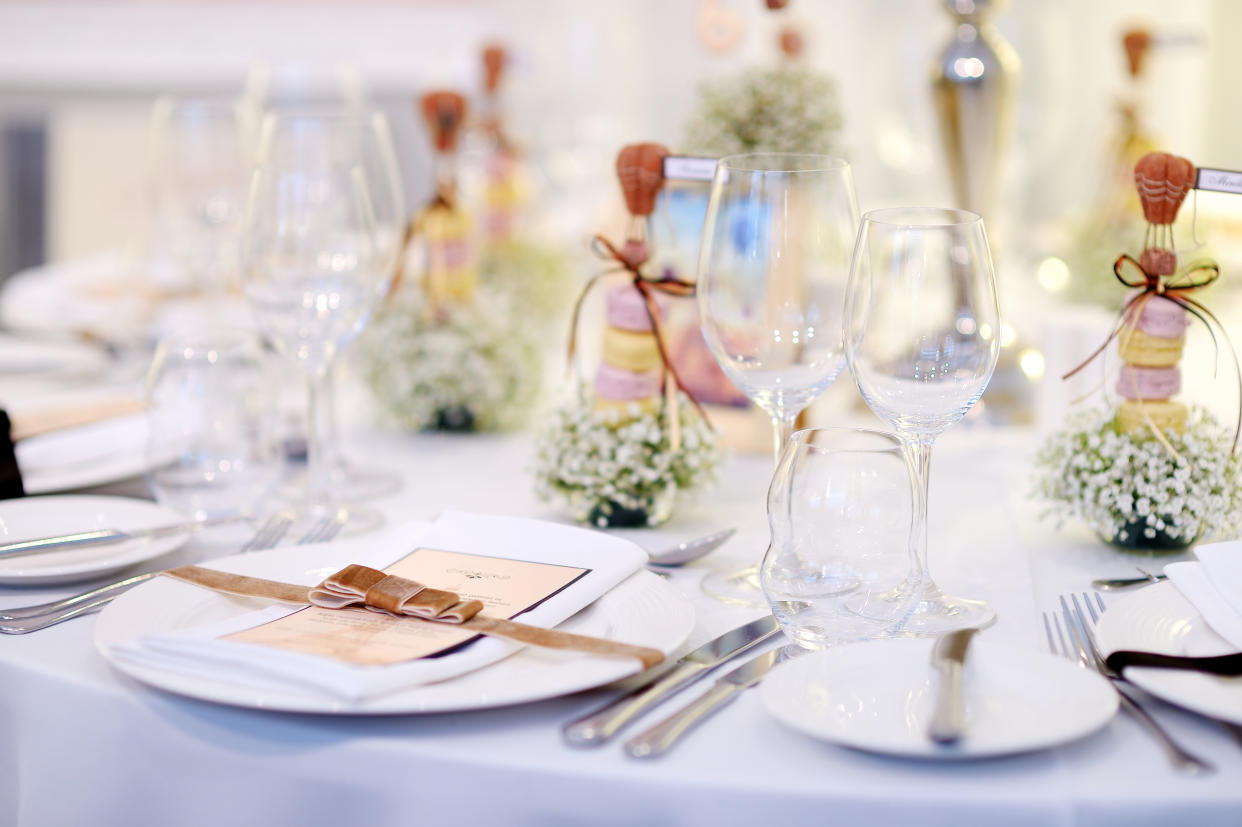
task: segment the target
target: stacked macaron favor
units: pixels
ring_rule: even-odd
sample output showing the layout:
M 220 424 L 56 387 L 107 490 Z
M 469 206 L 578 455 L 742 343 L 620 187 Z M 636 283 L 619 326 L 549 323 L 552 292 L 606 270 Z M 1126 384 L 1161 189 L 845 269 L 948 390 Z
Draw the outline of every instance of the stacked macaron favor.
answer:
M 1126 432 L 1139 432 L 1155 428 L 1180 432 L 1184 427 L 1188 413 L 1185 405 L 1170 399 L 1181 390 L 1181 373 L 1178 365 L 1183 354 L 1186 327 L 1190 324 L 1186 312 L 1179 304 L 1162 296 L 1152 295 L 1138 300 L 1127 313 L 1125 325 L 1119 335 L 1119 356 L 1123 363 L 1116 387 L 1117 393 L 1124 399 L 1119 410 L 1119 424 Z
M 594 381 L 595 397 L 594 408 L 597 412 L 615 410 L 623 415 L 653 413 L 658 410 L 663 386 L 660 352 L 651 317 L 642 294 L 632 284 L 618 284 L 606 292 L 606 325 L 603 336 L 603 354 Z

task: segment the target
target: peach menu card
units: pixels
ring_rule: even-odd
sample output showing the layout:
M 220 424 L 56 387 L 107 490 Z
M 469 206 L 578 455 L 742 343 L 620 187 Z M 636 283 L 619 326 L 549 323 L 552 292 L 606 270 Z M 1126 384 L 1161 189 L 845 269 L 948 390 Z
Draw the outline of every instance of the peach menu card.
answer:
M 347 663 L 365 666 L 386 666 L 445 652 L 473 638 L 477 634 L 456 625 L 388 615 L 363 608 L 333 609 L 309 607 L 273 621 L 225 636 L 221 639 L 274 647 L 332 658 Z M 438 589 L 455 592 L 462 598 L 483 601 L 485 614 L 509 619 L 539 604 L 586 574 L 591 569 L 500 558 L 420 547 L 383 571 Z

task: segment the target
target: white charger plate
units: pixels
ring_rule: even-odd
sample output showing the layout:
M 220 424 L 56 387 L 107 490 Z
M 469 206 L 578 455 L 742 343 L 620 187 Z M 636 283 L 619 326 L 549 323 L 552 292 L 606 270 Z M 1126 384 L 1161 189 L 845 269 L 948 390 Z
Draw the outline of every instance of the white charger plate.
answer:
M 125 531 L 183 522 L 185 516 L 146 500 L 112 496 L 72 495 L 29 497 L 0 502 L 0 543 L 4 543 L 102 529 L 117 529 Z M 175 550 L 188 540 L 189 533 L 153 540 L 133 540 L 112 544 L 82 547 L 9 558 L 0 557 L 0 584 L 19 585 L 66 583 L 102 576 Z
M 937 746 L 926 736 L 938 683 L 930 663 L 931 639 L 894 639 L 840 646 L 785 662 L 762 683 L 762 698 L 767 711 L 787 726 L 818 739 L 861 750 L 916 758 L 953 760 L 983 758 L 1045 749 L 1083 737 L 1105 726 L 1118 707 L 1116 692 L 1103 678 L 1059 657 L 979 640 L 970 645 L 963 674 L 963 704 L 967 733 L 956 745 Z
M 1118 600 L 1100 617 L 1096 632 L 1099 645 L 1108 652 L 1127 649 L 1176 655 L 1207 656 L 1233 653 L 1237 650 L 1215 632 L 1172 582 L 1161 582 L 1143 588 Z M 1157 697 L 1199 713 L 1242 725 L 1242 678 L 1232 678 L 1179 670 L 1133 667 L 1125 670 L 1126 678 Z
M 70 340 L 39 339 L 5 334 L 0 334 L 0 375 L 41 374 L 67 372 L 82 373 L 105 370 L 109 360 L 101 348 Z
M 263 689 L 238 685 L 223 679 L 177 674 L 120 661 L 110 655 L 110 645 L 142 635 L 171 632 L 222 620 L 268 605 L 267 601 L 231 597 L 205 590 L 188 601 L 178 582 L 157 578 L 116 599 L 99 617 L 95 632 L 95 645 L 114 668 L 152 687 L 203 700 L 243 707 L 292 712 L 349 715 L 407 714 L 492 708 L 543 700 L 607 684 L 634 674 L 637 667 L 634 661 L 526 647 L 502 661 L 450 680 L 417 686 L 369 699 L 347 700 L 295 687 Z M 556 628 L 653 647 L 671 654 L 694 628 L 695 614 L 691 601 L 663 579 L 641 570 Z M 228 571 L 283 581 L 312 582 L 333 573 L 349 560 L 347 542 L 273 550 L 229 558 Z

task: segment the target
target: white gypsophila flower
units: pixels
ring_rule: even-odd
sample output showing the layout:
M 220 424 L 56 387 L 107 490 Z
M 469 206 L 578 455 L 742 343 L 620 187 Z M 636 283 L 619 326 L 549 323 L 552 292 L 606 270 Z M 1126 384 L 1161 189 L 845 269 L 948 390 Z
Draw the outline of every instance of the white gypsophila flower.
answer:
M 542 370 L 539 348 L 530 331 L 515 328 L 507 297 L 496 294 L 479 295 L 471 304 L 443 304 L 434 315 L 422 291 L 412 287 L 390 297 L 359 343 L 365 359 L 367 383 L 390 417 L 404 427 L 419 430 L 437 427 L 447 413 L 468 412 L 476 429 L 491 430 L 515 427 L 523 423 L 535 400 Z
M 700 87 L 695 108 L 686 129 L 686 147 L 689 151 L 717 156 L 758 151 L 802 152 L 829 154 L 837 151 L 837 136 L 842 124 L 835 86 L 830 78 L 801 64 L 786 62 L 770 68 L 750 68 L 737 75 L 709 82 Z
M 659 413 L 642 413 L 635 404 L 629 418 L 623 418 L 614 410 L 594 412 L 590 400 L 584 398 L 556 412 L 545 429 L 537 435 L 534 468 L 536 494 L 543 500 L 561 499 L 570 515 L 577 520 L 602 526 L 610 524 L 618 508 L 643 512 L 648 525 L 657 525 L 669 517 L 678 492 L 699 488 L 714 480 L 723 455 L 712 432 L 682 394 L 678 410 L 682 441 L 675 452 L 663 430 Z
M 1138 535 L 1152 542 L 1161 536 L 1169 541 L 1187 543 L 1200 539 L 1231 537 L 1242 531 L 1242 465 L 1232 453 L 1231 437 L 1205 410 L 1194 408 L 1182 432 L 1165 431 L 1172 452 L 1150 434 L 1122 432 L 1112 412 L 1099 409 L 1080 411 L 1069 419 L 1066 429 L 1050 437 L 1036 457 L 1035 495 L 1049 504 L 1048 512 L 1060 522 L 1077 517 L 1104 538 L 1132 542 Z

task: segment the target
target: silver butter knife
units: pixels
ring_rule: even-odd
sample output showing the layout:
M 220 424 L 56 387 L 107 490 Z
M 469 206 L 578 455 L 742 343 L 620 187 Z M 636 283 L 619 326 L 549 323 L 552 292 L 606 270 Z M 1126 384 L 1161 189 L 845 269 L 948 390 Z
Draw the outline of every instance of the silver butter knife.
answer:
M 932 649 L 931 663 L 940 673 L 940 683 L 935 706 L 928 730 L 930 739 L 941 744 L 952 744 L 961 739 L 964 727 L 964 719 L 962 699 L 962 671 L 968 647 L 977 629 L 972 628 L 954 631 L 938 638 Z
M 598 746 L 609 740 L 626 724 L 670 695 L 685 687 L 717 665 L 756 646 L 780 632 L 775 619 L 770 615 L 729 631 L 681 658 L 673 668 L 650 683 L 644 685 L 584 717 L 566 724 L 561 733 L 570 745 L 578 747 Z
M 102 529 L 26 540 L 0 545 L 0 557 L 17 557 L 73 548 L 119 543 L 137 539 L 156 539 L 195 531 L 209 527 L 247 520 L 249 516 L 234 515 L 126 531 L 114 529 Z
M 687 732 L 706 718 L 736 698 L 739 693 L 758 684 L 777 664 L 809 651 L 793 643 L 758 655 L 719 678 L 707 692 L 666 719 L 626 743 L 625 750 L 630 757 L 643 759 L 657 757 L 665 753 Z

